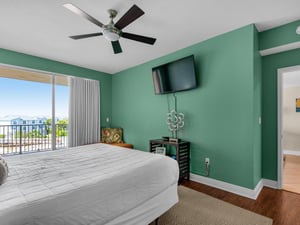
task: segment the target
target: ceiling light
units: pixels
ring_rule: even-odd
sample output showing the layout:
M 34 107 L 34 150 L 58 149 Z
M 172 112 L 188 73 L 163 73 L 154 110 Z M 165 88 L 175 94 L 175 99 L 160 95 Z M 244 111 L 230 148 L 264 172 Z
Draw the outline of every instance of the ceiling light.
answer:
M 115 41 L 119 40 L 120 36 L 119 31 L 113 28 L 107 28 L 103 30 L 103 35 L 107 40 L 111 41 Z
M 296 30 L 296 32 L 299 36 L 300 34 L 300 26 L 298 26 Z

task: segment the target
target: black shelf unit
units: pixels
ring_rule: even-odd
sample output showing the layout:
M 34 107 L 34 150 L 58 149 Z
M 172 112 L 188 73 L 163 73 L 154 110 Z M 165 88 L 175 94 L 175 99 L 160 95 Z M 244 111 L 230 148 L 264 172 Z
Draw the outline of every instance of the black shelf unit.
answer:
M 176 149 L 176 159 L 178 163 L 179 167 L 179 180 L 185 179 L 188 180 L 190 179 L 190 142 L 185 141 L 181 141 L 177 143 L 166 141 L 159 139 L 149 140 L 149 149 L 151 153 L 155 152 L 157 146 L 158 147 L 163 147 L 174 146 Z

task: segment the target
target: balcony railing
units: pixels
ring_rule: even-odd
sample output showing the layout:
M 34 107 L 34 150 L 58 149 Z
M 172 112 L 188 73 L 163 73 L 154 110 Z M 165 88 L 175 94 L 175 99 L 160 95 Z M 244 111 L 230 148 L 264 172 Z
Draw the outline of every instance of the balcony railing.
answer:
M 52 145 L 53 140 L 52 135 L 52 126 L 45 124 L 33 124 L 31 125 L 0 125 L 0 154 L 20 154 L 28 152 L 44 151 L 46 150 L 59 149 L 67 147 L 68 134 L 67 129 L 67 124 L 56 124 L 55 127 L 56 131 L 55 144 L 55 149 Z

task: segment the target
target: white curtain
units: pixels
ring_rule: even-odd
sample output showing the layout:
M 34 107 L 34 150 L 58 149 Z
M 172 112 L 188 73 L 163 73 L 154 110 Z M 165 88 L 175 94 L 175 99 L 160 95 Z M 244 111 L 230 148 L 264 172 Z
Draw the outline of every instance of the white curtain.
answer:
M 71 147 L 89 144 L 96 143 L 100 142 L 100 92 L 99 81 L 70 77 L 70 89 L 69 112 L 69 126 L 68 143 L 69 147 Z

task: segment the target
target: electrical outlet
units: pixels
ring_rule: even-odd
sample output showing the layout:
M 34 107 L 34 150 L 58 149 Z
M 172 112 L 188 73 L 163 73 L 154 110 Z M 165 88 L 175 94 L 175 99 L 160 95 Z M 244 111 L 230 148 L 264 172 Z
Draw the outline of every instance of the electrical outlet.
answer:
M 205 158 L 205 163 L 206 165 L 210 165 L 210 159 L 209 158 Z

